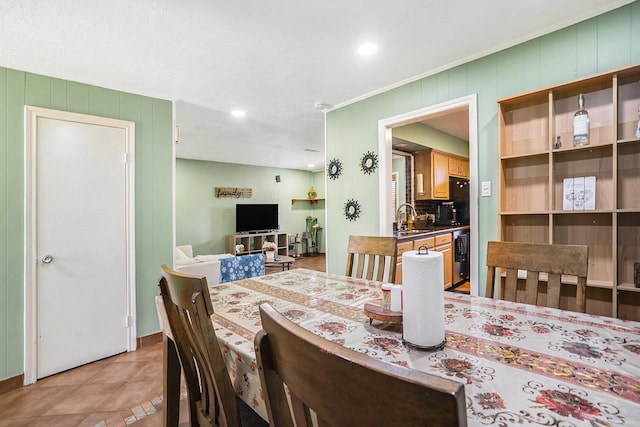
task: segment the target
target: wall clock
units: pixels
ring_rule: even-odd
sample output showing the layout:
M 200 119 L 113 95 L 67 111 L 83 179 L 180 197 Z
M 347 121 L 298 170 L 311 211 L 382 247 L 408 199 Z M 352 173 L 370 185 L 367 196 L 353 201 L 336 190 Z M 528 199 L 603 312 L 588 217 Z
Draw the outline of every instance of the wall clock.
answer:
M 329 163 L 329 165 L 327 169 L 327 173 L 330 179 L 336 179 L 341 175 L 342 169 L 342 165 L 339 159 L 332 159 Z
M 357 219 L 359 217 L 361 210 L 359 203 L 356 200 L 350 199 L 345 203 L 344 211 L 346 219 L 353 221 Z
M 376 170 L 378 163 L 378 158 L 376 154 L 372 152 L 368 151 L 362 156 L 361 162 L 361 167 L 362 171 L 366 174 L 370 174 Z

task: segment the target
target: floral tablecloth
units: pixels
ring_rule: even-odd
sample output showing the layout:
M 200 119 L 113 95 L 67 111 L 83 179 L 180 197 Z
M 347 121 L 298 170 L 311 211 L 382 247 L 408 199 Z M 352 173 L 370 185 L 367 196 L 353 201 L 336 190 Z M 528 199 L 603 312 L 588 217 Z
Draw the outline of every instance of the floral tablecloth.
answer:
M 379 283 L 301 269 L 294 270 L 209 287 L 215 311 L 213 319 L 237 393 L 263 417 L 267 418 L 256 366 L 253 339 L 261 327 L 258 306 L 267 301 L 291 320 L 327 339 L 382 360 L 459 381 L 465 384 L 468 424 L 472 426 L 490 425 L 581 426 L 640 425 L 640 323 L 445 292 L 446 347 L 441 351 L 427 352 L 407 347 L 402 342 L 401 326 L 369 321 L 363 310 L 364 302 L 380 298 Z

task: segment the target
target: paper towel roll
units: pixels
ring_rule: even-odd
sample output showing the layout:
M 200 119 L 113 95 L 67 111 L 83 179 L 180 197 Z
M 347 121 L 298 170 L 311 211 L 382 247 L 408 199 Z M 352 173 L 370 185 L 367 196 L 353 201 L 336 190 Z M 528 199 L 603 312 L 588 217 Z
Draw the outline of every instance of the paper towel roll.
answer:
M 418 175 L 417 173 L 417 181 L 416 186 L 417 190 L 416 190 L 418 194 L 422 194 L 424 193 L 423 174 L 419 173 Z
M 403 295 L 403 337 L 406 342 L 415 346 L 427 348 L 438 347 L 443 344 L 445 339 L 444 324 L 444 282 L 443 259 L 442 253 L 434 251 L 427 253 L 418 254 L 418 251 L 410 251 L 404 253 L 402 257 Z

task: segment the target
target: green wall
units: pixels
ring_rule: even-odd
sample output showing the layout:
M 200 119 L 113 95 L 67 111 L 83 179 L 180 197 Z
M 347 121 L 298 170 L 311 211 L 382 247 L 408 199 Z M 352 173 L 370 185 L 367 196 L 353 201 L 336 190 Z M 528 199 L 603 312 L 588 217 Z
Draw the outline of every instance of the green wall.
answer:
M 292 198 L 305 198 L 310 187 L 314 185 L 318 192 L 318 197 L 324 197 L 325 193 L 324 173 L 299 170 L 263 167 L 226 163 L 181 159 L 176 159 L 176 245 L 191 244 L 196 255 L 226 253 L 225 242 L 226 235 L 235 233 L 235 203 L 277 203 L 279 207 L 280 230 L 296 235 L 306 230 L 306 217 L 310 215 L 318 217 L 318 223 L 325 229 L 324 202 L 320 201 L 316 206 L 306 202 L 291 203 Z M 252 197 L 239 199 L 223 198 L 214 198 L 214 187 L 252 188 Z M 280 176 L 279 184 L 275 179 L 276 174 Z M 325 251 L 321 241 L 320 250 Z
M 468 158 L 469 156 L 469 142 L 463 140 L 419 123 L 415 123 L 408 125 L 399 127 L 392 129 L 392 135 L 397 138 L 442 151 Z
M 332 249 L 327 252 L 328 272 L 339 273 L 344 271 L 347 236 L 351 234 L 379 234 L 379 170 L 373 175 L 363 175 L 357 166 L 359 159 L 365 151 L 378 152 L 378 120 L 387 118 L 472 94 L 477 94 L 478 106 L 478 181 L 491 181 L 495 190 L 492 197 L 479 198 L 479 282 L 480 295 L 484 294 L 485 260 L 487 240 L 498 238 L 498 201 L 497 140 L 498 136 L 497 100 L 524 92 L 629 65 L 640 61 L 640 1 L 525 43 L 410 83 L 327 113 L 326 134 L 326 159 L 339 158 L 346 166 L 339 180 L 329 182 L 327 188 L 327 221 L 330 225 L 327 236 L 327 246 Z M 361 218 L 351 223 L 343 217 L 342 206 L 350 197 L 358 200 L 362 207 Z
M 136 126 L 135 143 L 135 199 L 137 334 L 143 336 L 159 330 L 154 298 L 158 292 L 157 285 L 160 264 L 172 262 L 172 174 L 172 104 L 168 101 L 139 96 L 92 86 L 4 68 L 0 68 L 0 210 L 0 223 L 3 229 L 0 235 L 0 380 L 23 373 L 24 322 L 24 109 L 25 105 L 134 121 Z

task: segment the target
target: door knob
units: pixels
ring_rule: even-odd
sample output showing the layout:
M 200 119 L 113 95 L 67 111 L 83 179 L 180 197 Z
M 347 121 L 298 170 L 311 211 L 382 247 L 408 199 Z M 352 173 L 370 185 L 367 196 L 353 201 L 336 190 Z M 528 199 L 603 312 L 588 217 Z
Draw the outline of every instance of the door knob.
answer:
M 44 255 L 42 258 L 42 262 L 46 264 L 52 263 L 54 259 L 52 255 Z

